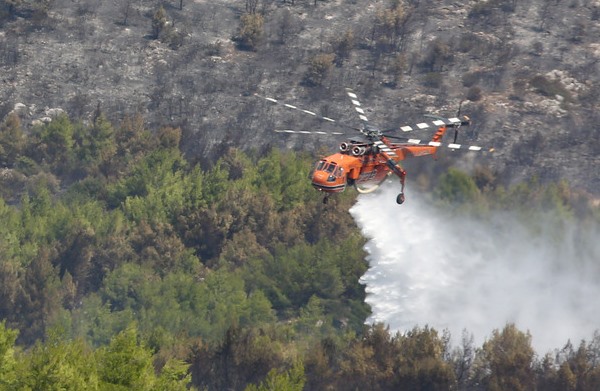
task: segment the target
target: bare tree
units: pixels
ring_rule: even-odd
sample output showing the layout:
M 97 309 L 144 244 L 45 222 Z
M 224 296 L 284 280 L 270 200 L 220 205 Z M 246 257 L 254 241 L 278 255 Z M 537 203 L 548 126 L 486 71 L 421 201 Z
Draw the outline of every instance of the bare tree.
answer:
M 553 5 L 552 3 L 556 0 L 543 0 L 542 5 L 539 11 L 540 22 L 539 29 L 539 30 L 543 30 L 545 28 L 546 24 L 547 23 L 551 13 L 549 8 Z M 559 4 L 557 0 L 555 4 Z
M 161 5 L 158 9 L 153 16 L 152 21 L 152 35 L 154 39 L 158 39 L 161 33 L 165 27 L 167 23 L 167 17 L 165 9 Z
M 344 61 L 348 59 L 350 56 L 351 51 L 354 46 L 354 34 L 352 30 L 348 29 L 344 34 L 340 36 L 335 38 L 332 44 L 334 49 L 335 57 L 335 64 L 338 66 L 342 66 Z
M 0 59 L 0 64 L 9 65 L 18 65 L 20 58 L 19 40 L 18 35 L 14 34 L 10 34 L 5 40 L 0 41 L 0 52 L 2 53 L 2 57 Z
M 461 346 L 455 349 L 452 355 L 451 361 L 452 360 L 457 381 L 461 390 L 466 388 L 468 379 L 475 356 L 475 351 L 473 335 L 464 330 L 462 335 Z
M 129 17 L 131 16 L 133 0 L 125 0 L 123 4 L 121 9 L 123 16 L 123 25 L 127 26 L 128 25 Z
M 283 8 L 278 16 L 277 25 L 276 29 L 279 42 L 285 44 L 288 37 L 298 31 L 299 27 L 298 21 L 290 11 L 288 8 Z
M 372 39 L 375 44 L 375 46 L 387 53 L 400 49 L 403 45 L 403 41 L 406 34 L 406 30 L 407 24 L 411 15 L 410 11 L 398 3 L 393 8 L 385 10 L 381 10 L 376 13 L 372 31 Z
M 453 57 L 452 51 L 448 45 L 439 39 L 435 39 L 437 40 L 432 41 L 429 47 L 426 55 L 422 62 L 423 67 L 431 72 L 440 71 L 443 69 L 444 65 L 451 61 Z
M 255 14 L 259 3 L 259 0 L 245 0 L 245 9 L 247 13 L 251 14 Z

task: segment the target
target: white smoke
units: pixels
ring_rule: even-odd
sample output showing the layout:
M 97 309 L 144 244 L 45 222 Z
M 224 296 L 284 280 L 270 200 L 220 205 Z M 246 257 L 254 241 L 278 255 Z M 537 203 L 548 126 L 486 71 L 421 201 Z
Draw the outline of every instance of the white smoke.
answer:
M 600 328 L 600 247 L 597 227 L 591 227 L 583 249 L 572 229 L 545 229 L 542 223 L 535 224 L 536 233 L 512 213 L 497 213 L 487 221 L 480 221 L 463 216 L 448 214 L 427 202 L 422 195 L 411 193 L 402 207 L 394 203 L 399 188 L 388 183 L 374 194 L 361 195 L 350 211 L 368 240 L 366 247 L 370 268 L 360 281 L 366 285 L 367 303 L 373 308 L 368 323 L 381 322 L 389 325 L 392 331 L 405 331 L 417 326 L 429 325 L 440 331 L 447 328 L 456 343 L 465 329 L 474 336 L 476 346 L 481 346 L 494 329 L 501 329 L 508 323 L 514 323 L 520 330 L 531 332 L 533 346 L 540 355 L 563 347 L 569 340 L 576 345 L 583 339 L 590 340 L 594 331 Z M 556 232 L 563 232 L 562 237 L 556 237 Z

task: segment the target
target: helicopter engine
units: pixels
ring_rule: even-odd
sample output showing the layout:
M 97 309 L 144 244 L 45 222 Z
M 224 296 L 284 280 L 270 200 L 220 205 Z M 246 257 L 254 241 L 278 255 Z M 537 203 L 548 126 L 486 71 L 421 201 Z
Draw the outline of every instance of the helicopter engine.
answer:
M 367 149 L 363 146 L 354 146 L 351 151 L 353 156 L 361 156 L 365 154 L 366 150 Z
M 348 143 L 344 142 L 342 142 L 339 147 L 340 151 L 343 152 L 348 152 L 350 149 L 350 147 Z

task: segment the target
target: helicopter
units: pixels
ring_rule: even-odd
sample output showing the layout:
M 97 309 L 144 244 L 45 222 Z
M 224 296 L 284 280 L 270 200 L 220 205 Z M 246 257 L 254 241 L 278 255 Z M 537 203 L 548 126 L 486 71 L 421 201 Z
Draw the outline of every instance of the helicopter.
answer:
M 336 124 L 357 131 L 357 135 L 339 144 L 339 151 L 316 162 L 309 176 L 314 188 L 325 194 L 323 201 L 326 205 L 331 194 L 343 192 L 347 187 L 352 186 L 361 194 L 374 192 L 391 175 L 395 175 L 400 179 L 401 190 L 396 199 L 397 204 L 403 204 L 406 198 L 404 192 L 405 182 L 407 174 L 399 162 L 407 158 L 435 155 L 439 147 L 445 146 L 453 150 L 464 149 L 471 151 L 483 151 L 482 147 L 457 144 L 459 127 L 471 125 L 470 117 L 462 115 L 450 118 L 428 115 L 431 121 L 382 130 L 370 124 L 356 93 L 348 87 L 346 93 L 350 99 L 361 122 L 361 127 L 355 127 L 284 102 L 274 98 L 262 96 L 258 94 L 253 95 L 275 104 L 313 116 L 320 120 Z M 438 128 L 431 140 L 427 141 L 399 136 L 389 133 L 408 132 L 432 128 Z M 325 135 L 344 135 L 344 132 L 302 131 L 285 129 L 275 131 L 281 133 L 291 133 Z M 450 128 L 454 129 L 454 138 L 452 143 L 442 144 L 442 138 Z

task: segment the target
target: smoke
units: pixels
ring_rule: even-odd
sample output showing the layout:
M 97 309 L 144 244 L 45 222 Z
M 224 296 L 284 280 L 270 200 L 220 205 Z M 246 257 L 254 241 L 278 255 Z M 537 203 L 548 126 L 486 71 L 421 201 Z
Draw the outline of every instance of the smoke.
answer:
M 501 329 L 508 323 L 514 323 L 520 330 L 531 332 L 533 346 L 540 355 L 563 347 L 569 340 L 576 345 L 583 339 L 591 340 L 594 331 L 600 328 L 600 229 L 596 226 L 582 230 L 563 225 L 559 228 L 550 223 L 555 220 L 528 222 L 509 212 L 494 214 L 487 222 L 448 213 L 429 204 L 423 195 L 407 193 L 407 201 L 401 206 L 395 204 L 398 187 L 387 184 L 377 193 L 360 196 L 350 211 L 368 241 L 365 247 L 370 267 L 360 281 L 366 285 L 367 303 L 373 308 L 369 323 L 382 322 L 389 325 L 392 331 L 405 331 L 417 326 L 429 325 L 440 331 L 447 328 L 456 344 L 464 329 L 473 334 L 476 346 L 481 346 L 494 329 Z

